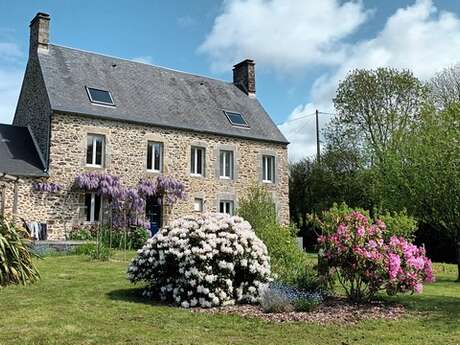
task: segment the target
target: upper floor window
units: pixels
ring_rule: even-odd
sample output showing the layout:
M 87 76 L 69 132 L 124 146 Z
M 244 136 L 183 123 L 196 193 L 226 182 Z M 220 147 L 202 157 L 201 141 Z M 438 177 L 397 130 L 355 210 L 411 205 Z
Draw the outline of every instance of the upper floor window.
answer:
M 233 173 L 234 166 L 233 155 L 233 151 L 222 150 L 221 152 L 220 150 L 220 178 L 227 179 L 232 179 L 234 174 Z
M 265 155 L 262 158 L 262 167 L 263 171 L 262 172 L 262 176 L 263 182 L 267 182 L 272 183 L 274 182 L 275 170 L 275 156 Z
M 155 172 L 161 172 L 162 170 L 163 151 L 163 147 L 162 143 L 154 142 L 148 142 L 147 155 L 147 170 Z
M 204 176 L 204 167 L 205 149 L 200 147 L 192 147 L 191 150 L 191 175 L 202 176 Z
M 87 222 L 96 222 L 100 221 L 101 213 L 101 209 L 102 203 L 101 196 L 96 194 L 97 193 L 86 193 L 85 195 L 84 216 L 84 220 Z
M 219 204 L 219 212 L 228 214 L 233 215 L 234 211 L 234 202 L 230 200 L 221 200 Z
M 100 135 L 87 135 L 87 147 L 86 164 L 89 166 L 102 167 L 104 159 L 104 136 Z
M 98 89 L 87 87 L 86 88 L 89 98 L 92 103 L 115 106 L 114 105 L 114 103 L 110 91 Z

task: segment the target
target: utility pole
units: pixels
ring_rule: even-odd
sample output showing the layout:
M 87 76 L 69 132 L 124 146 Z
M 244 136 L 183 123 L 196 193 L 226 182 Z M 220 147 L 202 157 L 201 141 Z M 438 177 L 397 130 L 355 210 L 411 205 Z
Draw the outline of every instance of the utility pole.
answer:
M 319 163 L 320 159 L 320 146 L 319 129 L 319 112 L 317 108 L 315 112 L 316 118 L 316 135 L 317 153 L 317 160 Z

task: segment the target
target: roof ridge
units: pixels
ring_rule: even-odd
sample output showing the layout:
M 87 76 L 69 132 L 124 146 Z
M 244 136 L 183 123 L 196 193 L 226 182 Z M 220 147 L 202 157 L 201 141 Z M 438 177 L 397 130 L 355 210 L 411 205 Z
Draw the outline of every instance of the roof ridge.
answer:
M 233 83 L 229 81 L 211 77 L 197 74 L 179 70 L 163 66 L 146 63 L 145 62 L 135 61 L 131 59 L 123 58 L 106 54 L 99 53 L 87 50 L 70 47 L 62 45 L 52 44 L 48 45 L 52 46 L 76 51 L 90 54 L 104 57 L 123 61 L 128 62 L 135 64 L 139 64 L 149 66 L 155 68 L 161 69 L 177 73 L 184 74 L 196 77 L 203 78 L 224 83 L 233 85 Z

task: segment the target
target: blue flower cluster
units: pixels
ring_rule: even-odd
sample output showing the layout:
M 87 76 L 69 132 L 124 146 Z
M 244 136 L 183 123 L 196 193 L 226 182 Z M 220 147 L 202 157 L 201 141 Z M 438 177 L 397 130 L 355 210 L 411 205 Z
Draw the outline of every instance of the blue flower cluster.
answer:
M 324 295 L 320 292 L 309 292 L 300 290 L 282 283 L 275 281 L 270 284 L 269 288 L 275 293 L 282 297 L 291 302 L 295 302 L 299 300 L 308 300 L 314 303 L 321 304 L 324 300 Z

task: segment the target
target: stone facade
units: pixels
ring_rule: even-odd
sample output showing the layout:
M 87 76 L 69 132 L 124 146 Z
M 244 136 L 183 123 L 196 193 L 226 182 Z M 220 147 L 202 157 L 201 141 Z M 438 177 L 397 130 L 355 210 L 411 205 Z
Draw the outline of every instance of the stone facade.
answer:
M 71 190 L 75 177 L 81 172 L 92 171 L 104 171 L 120 177 L 124 186 L 134 186 L 143 178 L 155 178 L 159 174 L 146 171 L 147 141 L 163 143 L 163 174 L 173 177 L 183 182 L 186 187 L 187 197 L 173 206 L 168 217 L 174 217 L 193 212 L 193 198 L 202 198 L 204 202 L 204 211 L 218 211 L 219 200 L 233 200 L 236 209 L 240 199 L 251 184 L 258 182 L 262 183 L 262 155 L 267 154 L 275 156 L 275 183 L 263 183 L 272 194 L 275 201 L 280 222 L 289 223 L 288 188 L 288 166 L 286 145 L 179 130 L 64 114 L 53 114 L 51 121 L 51 131 L 49 155 L 49 177 L 46 182 L 58 183 L 65 186 L 64 190 L 56 194 L 49 194 L 32 191 L 31 184 L 38 181 L 26 179 L 19 187 L 18 214 L 29 221 L 43 222 L 48 224 L 50 238 L 61 240 L 74 224 L 81 223 L 82 195 Z M 105 159 L 103 168 L 86 167 L 86 143 L 88 134 L 104 135 L 105 141 Z M 229 180 L 219 179 L 219 150 L 230 150 L 234 152 L 234 178 Z M 192 145 L 205 148 L 205 173 L 203 177 L 195 177 L 190 175 L 191 149 Z M 7 211 L 12 209 L 12 182 L 7 190 Z
M 50 130 L 51 108 L 40 67 L 37 54 L 31 55 L 28 61 L 20 94 L 13 122 L 13 125 L 22 126 L 29 126 L 36 140 L 43 158 L 47 162 L 48 157 Z

